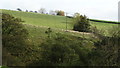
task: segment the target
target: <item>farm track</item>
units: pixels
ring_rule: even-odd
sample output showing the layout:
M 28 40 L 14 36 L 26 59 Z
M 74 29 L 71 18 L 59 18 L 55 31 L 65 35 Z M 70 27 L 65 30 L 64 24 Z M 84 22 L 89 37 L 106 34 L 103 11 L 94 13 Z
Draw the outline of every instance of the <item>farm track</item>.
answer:
M 81 34 L 92 35 L 92 33 L 82 32 L 71 30 L 67 30 L 67 31 L 64 29 L 53 28 L 55 29 L 53 30 L 58 30 L 66 32 L 76 33 Z M 51 28 L 50 27 L 44 26 L 40 26 L 28 24 L 25 24 L 23 25 L 27 25 L 35 27 L 47 28 Z

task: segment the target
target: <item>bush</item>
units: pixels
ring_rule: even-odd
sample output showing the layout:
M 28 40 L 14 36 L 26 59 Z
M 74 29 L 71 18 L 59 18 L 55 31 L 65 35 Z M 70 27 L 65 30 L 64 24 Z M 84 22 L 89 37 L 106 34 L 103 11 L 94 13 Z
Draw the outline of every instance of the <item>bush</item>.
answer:
M 57 15 L 64 16 L 65 16 L 65 15 L 64 11 L 58 10 L 60 11 L 56 11 L 57 13 Z
M 21 19 L 17 18 L 14 17 L 8 14 L 3 13 L 2 16 L 2 42 L 3 48 L 7 50 L 6 52 L 10 53 L 9 54 L 8 56 L 13 57 L 17 57 L 17 59 L 20 55 L 21 56 L 25 55 L 26 51 L 26 48 L 28 48 L 27 44 L 28 46 L 27 40 L 28 32 L 24 27 L 21 22 L 23 22 Z M 16 64 L 17 60 L 15 59 L 12 59 L 13 61 L 11 61 L 12 63 L 10 63 L 10 62 L 6 65 L 11 65 L 12 67 L 14 60 L 15 60 L 16 65 L 17 64 L 20 62 L 17 63 Z M 3 53 L 3 56 L 8 54 Z M 8 61 L 4 62 L 3 64 L 8 62 Z M 6 60 L 8 58 L 7 56 Z
M 3 50 L 2 61 L 3 59 L 2 63 L 4 63 L 1 65 L 5 66 L 3 65 L 8 66 L 24 66 L 24 62 L 23 64 L 19 58 L 12 55 L 10 55 L 12 54 L 7 51 L 9 50 L 6 50 L 6 48 L 1 49 Z
M 75 41 L 72 40 L 74 39 L 69 36 L 64 36 L 61 34 L 57 34 L 56 37 L 52 38 L 50 38 L 45 42 L 40 45 L 41 53 L 40 51 L 41 57 L 41 59 L 37 61 L 35 61 L 28 65 L 31 66 L 84 66 L 88 64 L 87 60 L 88 61 L 87 57 L 88 51 L 89 53 L 88 49 L 83 46 L 82 45 L 81 41 L 77 41 L 73 40 Z
M 120 43 L 119 40 L 120 42 L 120 37 L 119 33 L 120 31 L 118 27 L 116 28 L 114 28 L 109 32 L 110 36 L 102 36 L 101 34 L 102 38 L 101 36 L 99 41 L 95 43 L 96 48 L 94 49 L 93 50 L 89 55 L 90 56 L 89 59 L 91 60 L 89 60 L 91 64 L 91 65 L 98 66 L 120 66 L 119 62 L 120 54 L 119 55 L 120 47 L 119 45 Z
M 90 30 L 90 26 L 89 21 L 85 15 L 83 16 L 78 13 L 76 13 L 73 19 L 73 22 L 75 22 L 73 29 L 73 30 L 83 32 L 89 32 Z
M 34 62 L 31 64 L 29 65 L 37 66 L 35 65 L 40 66 L 66 66 L 74 61 L 75 61 L 79 58 L 77 54 L 75 54 L 75 51 L 69 47 L 65 42 L 64 44 L 65 40 L 63 37 L 63 39 L 59 37 L 58 39 L 58 37 L 54 39 L 49 39 L 44 43 L 40 45 L 41 49 L 41 55 L 42 59 L 38 61 Z
M 18 53 L 23 50 L 26 44 L 25 41 L 27 38 L 28 32 L 27 31 L 22 24 L 23 23 L 19 23 L 24 21 L 20 20 L 22 19 L 16 18 L 8 14 L 4 14 L 3 12 L 2 17 L 2 35 L 3 47 L 7 48 L 8 50 L 12 52 L 13 51 Z

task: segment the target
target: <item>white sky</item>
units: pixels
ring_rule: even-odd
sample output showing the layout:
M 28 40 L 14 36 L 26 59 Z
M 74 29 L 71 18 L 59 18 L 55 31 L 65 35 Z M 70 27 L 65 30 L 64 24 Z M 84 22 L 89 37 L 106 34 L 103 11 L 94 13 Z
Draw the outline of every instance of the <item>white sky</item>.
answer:
M 0 9 L 7 9 L 16 10 L 17 8 L 21 8 L 23 10 L 34 10 L 32 11 L 37 10 L 41 9 L 39 8 L 44 8 L 48 11 L 53 10 L 62 10 L 64 11 L 73 14 L 71 13 L 79 12 L 79 13 L 87 15 L 89 18 L 98 19 L 108 20 L 117 21 L 118 19 L 118 4 L 119 0 L 1 0 L 0 3 Z

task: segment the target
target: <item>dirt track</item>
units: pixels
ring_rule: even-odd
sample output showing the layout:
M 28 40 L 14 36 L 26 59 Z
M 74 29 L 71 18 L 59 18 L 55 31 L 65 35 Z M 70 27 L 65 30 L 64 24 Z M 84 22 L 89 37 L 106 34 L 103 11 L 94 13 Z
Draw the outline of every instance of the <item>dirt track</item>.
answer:
M 67 31 L 64 29 L 59 29 L 55 28 L 55 30 L 61 30 L 67 32 L 76 33 L 90 35 L 88 34 L 92 34 L 93 33 L 82 32 L 71 30 L 67 30 Z M 39 27 L 46 28 L 50 28 L 46 26 L 38 26 L 29 24 L 25 24 L 25 25 L 29 25 L 35 27 Z

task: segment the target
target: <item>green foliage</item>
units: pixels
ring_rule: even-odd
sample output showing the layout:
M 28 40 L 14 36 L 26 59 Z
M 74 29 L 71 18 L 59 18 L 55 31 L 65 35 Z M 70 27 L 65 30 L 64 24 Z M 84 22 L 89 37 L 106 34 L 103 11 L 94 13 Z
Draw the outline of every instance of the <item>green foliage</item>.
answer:
M 28 65 L 30 66 L 84 66 L 88 64 L 87 59 L 88 61 L 87 56 L 87 55 L 89 51 L 90 50 L 82 45 L 82 41 L 76 41 L 78 40 L 74 41 L 76 40 L 72 41 L 74 40 L 69 36 L 65 36 L 61 34 L 57 33 L 56 36 L 56 37 L 49 39 L 45 42 L 40 45 L 41 52 L 40 53 L 42 58 L 40 60 L 32 62 L 32 63 Z
M 21 19 L 17 18 L 14 17 L 8 14 L 4 14 L 3 12 L 2 17 L 2 35 L 3 47 L 7 48 L 8 50 L 12 52 L 13 50 L 17 53 L 20 53 L 20 51 L 24 50 L 25 44 L 26 46 L 25 41 L 27 37 L 28 33 L 26 29 L 24 29 L 24 26 L 19 22 L 23 22 Z
M 74 50 L 69 47 L 69 46 L 64 42 L 68 40 L 65 40 L 65 38 L 58 37 L 54 39 L 48 39 L 47 42 L 44 43 L 40 45 L 41 49 L 41 53 L 42 59 L 40 61 L 34 62 L 33 66 L 34 65 L 38 64 L 36 65 L 40 66 L 38 65 L 43 66 L 61 66 L 65 65 L 65 66 L 73 61 L 76 61 L 78 57 L 79 56 L 75 54 Z
M 109 33 L 111 37 L 118 37 L 119 39 L 120 35 L 120 26 L 119 28 L 120 25 L 116 26 L 113 26 L 112 29 L 109 29 Z
M 3 50 L 2 60 L 4 60 L 2 62 L 4 67 L 4 65 L 7 66 L 24 66 L 24 62 L 23 64 L 20 59 L 17 57 L 10 54 L 12 53 L 8 52 L 9 51 L 5 48 L 1 49 Z
M 15 66 L 18 65 L 19 62 L 21 66 L 22 65 L 21 62 L 21 60 L 18 60 L 19 55 L 20 56 L 24 56 L 26 52 L 27 47 L 26 49 L 27 46 L 28 48 L 27 44 L 28 46 L 27 39 L 28 33 L 26 29 L 24 27 L 21 22 L 23 22 L 21 19 L 17 18 L 14 17 L 8 14 L 4 14 L 3 12 L 2 17 L 2 44 L 4 49 L 3 50 L 3 58 L 4 56 L 3 60 L 3 62 L 4 60 L 3 65 Z
M 49 39 L 52 31 L 51 28 L 48 28 L 48 30 L 44 32 L 49 35 L 48 36 Z
M 61 31 L 63 30 L 54 29 L 53 28 L 51 33 L 51 29 L 47 29 L 46 27 L 42 27 L 32 26 L 34 25 L 47 26 L 55 28 L 57 27 L 55 26 L 60 25 L 56 28 L 62 28 L 64 29 L 64 21 L 65 17 L 57 16 L 53 16 L 36 14 L 27 12 L 28 13 L 23 12 L 7 11 L 5 12 L 13 14 L 15 17 L 13 17 L 9 16 L 11 15 L 3 14 L 3 23 L 2 21 L 3 27 L 3 45 L 4 51 L 3 56 L 4 63 L 8 62 L 4 59 L 7 59 L 9 64 L 4 64 L 7 65 L 11 65 L 15 66 L 20 65 L 26 66 L 26 62 L 29 66 L 117 66 L 119 65 L 120 67 L 120 49 L 119 44 L 120 39 L 119 28 L 114 28 L 110 33 L 109 32 L 110 36 L 106 36 L 101 33 L 104 33 L 98 30 L 101 28 L 103 28 L 105 30 L 109 28 L 113 25 L 106 23 L 105 24 L 96 22 L 90 24 L 97 26 L 97 28 L 93 28 L 91 29 L 95 37 L 99 38 L 99 40 L 95 38 L 96 39 L 91 38 L 91 35 L 89 35 L 90 37 L 89 39 L 85 38 L 81 38 L 81 34 L 66 32 Z M 24 23 L 29 24 L 33 24 L 31 25 L 25 25 L 30 34 L 29 41 L 30 42 L 26 41 L 28 33 L 24 27 L 20 22 L 22 21 L 16 17 L 20 17 L 27 22 Z M 48 39 L 45 34 L 45 30 L 47 34 L 54 34 L 54 37 L 50 36 L 51 38 Z M 59 34 L 55 35 L 55 32 L 61 32 L 61 34 Z M 103 26 L 107 26 L 108 27 L 103 27 Z M 53 32 L 53 30 L 54 30 L 56 31 Z M 71 28 L 72 27 L 68 28 L 71 29 Z M 79 21 L 79 16 L 78 19 Z M 92 42 L 95 41 L 94 43 Z M 94 49 L 92 48 L 95 47 Z
M 6 66 L 5 66 L 1 66 L 1 68 L 10 68 Z
M 104 32 L 106 31 L 102 30 L 98 30 L 98 28 L 96 27 L 91 27 L 90 31 L 94 34 L 94 36 L 100 39 L 103 39 L 104 35 L 105 36 Z
M 91 63 L 91 65 L 98 66 L 119 66 L 120 65 L 119 62 L 119 58 L 120 58 L 119 53 L 120 47 L 119 46 L 120 42 L 119 44 L 120 38 L 120 34 L 119 36 L 120 29 L 119 31 L 118 26 L 116 31 L 116 27 L 115 29 L 114 27 L 112 31 L 110 31 L 111 36 L 110 37 L 104 36 L 101 37 L 99 41 L 95 43 L 96 48 L 89 54 L 90 58 L 90 60 L 89 60 Z
M 83 32 L 89 32 L 90 30 L 90 25 L 89 21 L 85 15 L 83 16 L 78 13 L 76 13 L 74 17 L 74 21 L 75 23 L 73 29 L 73 30 Z
M 93 29 L 95 27 L 98 29 L 96 30 L 103 31 L 100 33 L 103 33 L 104 30 L 104 34 L 108 36 L 110 35 L 109 32 L 109 31 L 113 29 L 113 27 L 118 27 L 118 24 L 113 24 L 107 23 L 95 22 L 90 21 L 91 27 L 89 28 Z M 96 33 L 97 33 L 97 32 L 96 31 Z

